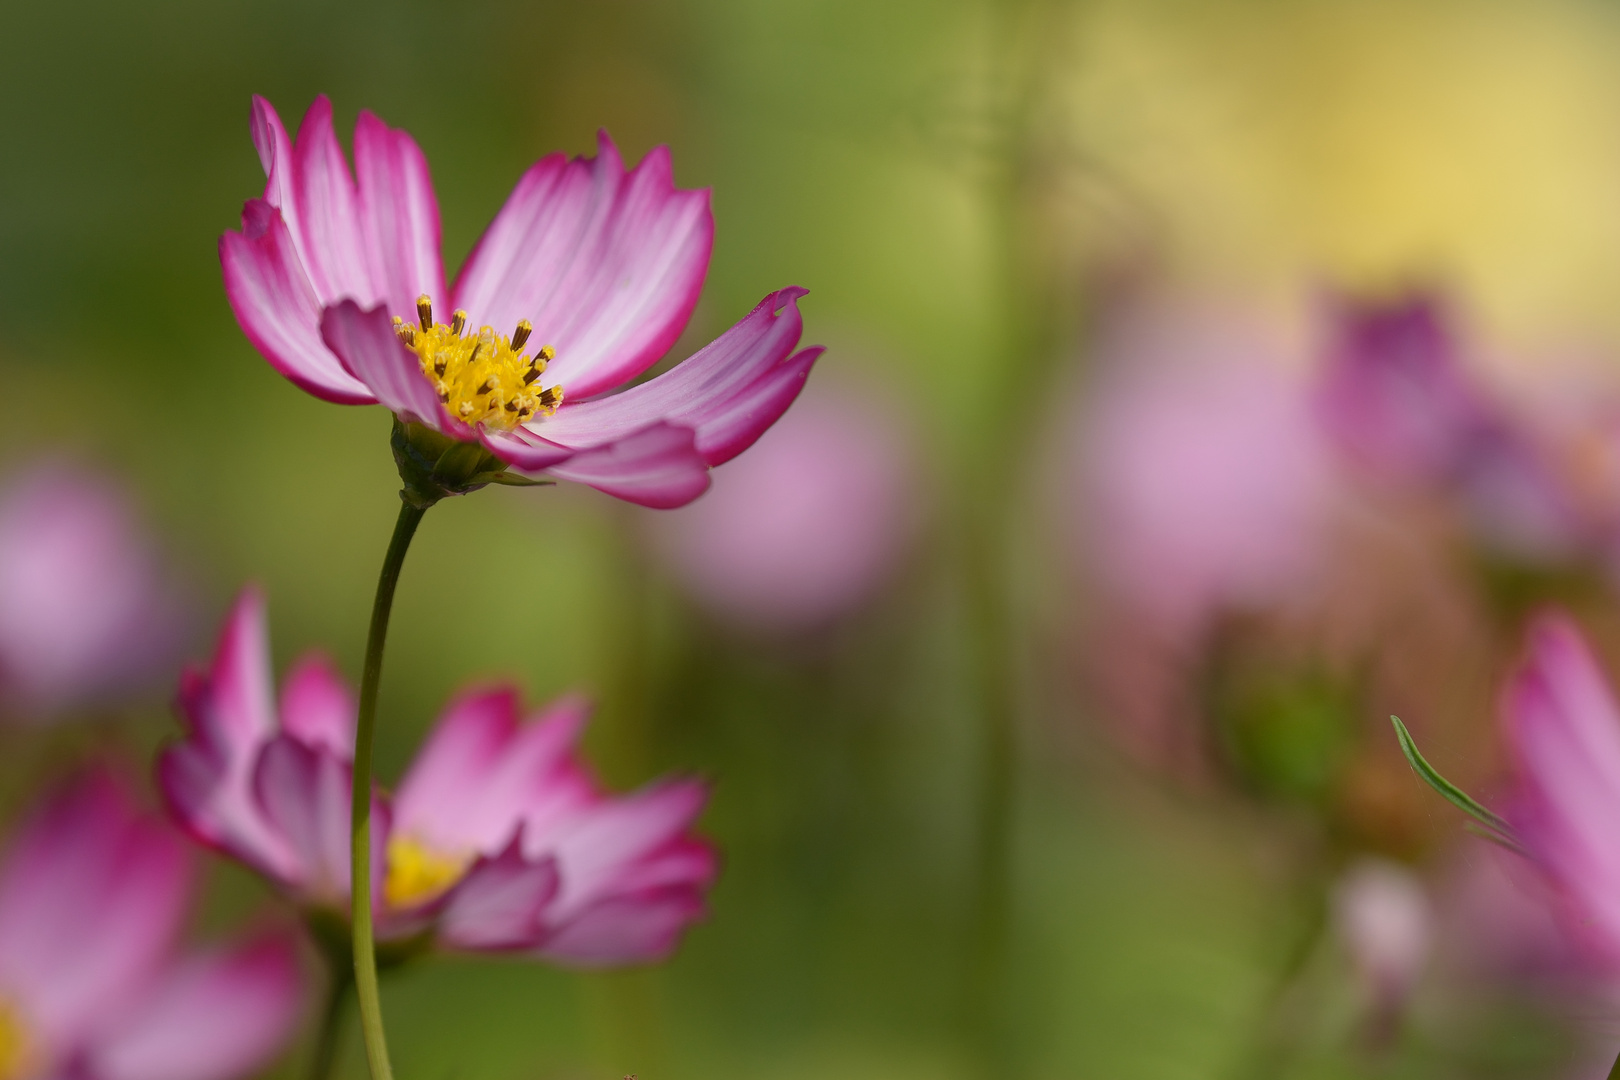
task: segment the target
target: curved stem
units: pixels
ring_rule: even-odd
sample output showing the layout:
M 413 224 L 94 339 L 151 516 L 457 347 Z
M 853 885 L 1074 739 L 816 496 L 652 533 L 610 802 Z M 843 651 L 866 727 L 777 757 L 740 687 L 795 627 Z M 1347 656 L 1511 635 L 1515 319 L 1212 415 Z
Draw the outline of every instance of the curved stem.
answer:
M 308 1080 L 329 1080 L 335 1063 L 342 1029 L 343 1014 L 348 991 L 352 984 L 351 969 L 340 963 L 330 963 L 329 968 L 329 983 L 307 1075 Z
M 371 1080 L 392 1080 L 380 1004 L 372 924 L 370 815 L 372 782 L 372 760 L 377 700 L 386 636 L 395 589 L 405 556 L 425 509 L 403 503 L 380 573 L 369 629 L 361 685 L 352 778 L 351 833 L 351 916 L 354 980 Z
M 1620 1080 L 1620 1057 L 1617 1057 L 1614 1065 L 1608 1075 L 1608 1080 Z

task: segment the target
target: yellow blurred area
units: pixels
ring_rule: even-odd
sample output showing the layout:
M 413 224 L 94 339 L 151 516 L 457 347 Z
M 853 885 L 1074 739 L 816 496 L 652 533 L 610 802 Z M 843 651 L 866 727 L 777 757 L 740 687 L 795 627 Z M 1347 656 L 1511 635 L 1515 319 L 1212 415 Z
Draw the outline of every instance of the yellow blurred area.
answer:
M 1061 90 L 1071 126 L 1088 157 L 1125 190 L 1176 276 L 1194 285 L 1259 296 L 1292 313 L 1313 279 L 1377 288 L 1418 278 L 1449 283 L 1461 292 L 1491 332 L 1524 342 L 1578 330 L 1620 343 L 1620 73 L 1612 59 L 1620 42 L 1620 13 L 1593 5 L 1562 0 L 1475 2 L 1190 3 L 1183 0 L 1104 0 L 1078 17 L 1079 56 Z

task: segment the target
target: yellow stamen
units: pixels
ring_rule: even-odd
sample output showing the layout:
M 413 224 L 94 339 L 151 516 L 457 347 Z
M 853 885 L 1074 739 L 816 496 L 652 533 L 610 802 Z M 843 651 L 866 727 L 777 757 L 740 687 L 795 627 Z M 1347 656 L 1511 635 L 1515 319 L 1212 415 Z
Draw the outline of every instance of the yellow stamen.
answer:
M 394 320 L 396 335 L 417 354 L 423 371 L 433 383 L 436 393 L 452 414 L 469 424 L 499 431 L 510 430 L 534 415 L 551 416 L 563 399 L 562 386 L 541 388 L 537 381 L 555 355 L 555 348 L 543 344 L 531 357 L 523 350 L 533 326 L 523 319 L 510 339 L 485 325 L 475 335 L 463 336 L 467 315 L 457 309 L 449 326 L 432 322 L 432 300 L 424 295 L 416 300 L 420 331 L 400 317 Z
M 400 836 L 391 838 L 388 845 L 384 897 L 389 905 L 396 908 L 410 907 L 433 898 L 444 892 L 462 877 L 471 861 L 469 857 L 439 852 L 409 837 Z
M 35 1047 L 16 1010 L 0 999 L 0 1080 L 19 1080 L 30 1073 L 35 1065 Z

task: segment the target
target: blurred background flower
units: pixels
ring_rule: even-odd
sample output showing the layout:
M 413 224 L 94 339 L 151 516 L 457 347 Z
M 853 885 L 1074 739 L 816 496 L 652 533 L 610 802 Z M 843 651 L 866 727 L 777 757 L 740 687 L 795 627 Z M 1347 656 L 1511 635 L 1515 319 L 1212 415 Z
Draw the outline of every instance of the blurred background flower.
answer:
M 127 492 L 108 476 L 64 459 L 37 461 L 13 471 L 0 488 L 0 698 L 8 715 L 47 720 L 75 711 L 126 704 L 131 697 L 169 681 L 183 640 L 185 601 L 179 576 L 165 562 L 138 516 Z
M 207 951 L 183 952 L 178 945 L 194 893 L 193 858 L 183 838 L 137 808 L 125 783 L 107 771 L 91 771 L 65 784 L 34 808 L 7 845 L 0 871 L 0 1067 L 17 1080 L 74 1076 L 94 1080 L 230 1080 L 257 1071 L 286 1044 L 303 1005 L 296 943 L 288 933 L 276 930 Z
M 792 409 L 750 451 L 716 473 L 714 490 L 697 504 L 673 513 L 645 517 L 654 549 L 689 594 L 714 615 L 749 631 L 791 631 L 818 628 L 859 608 L 891 575 L 919 523 L 926 486 L 914 448 L 913 421 L 895 394 L 872 379 L 838 372 L 819 374 Z

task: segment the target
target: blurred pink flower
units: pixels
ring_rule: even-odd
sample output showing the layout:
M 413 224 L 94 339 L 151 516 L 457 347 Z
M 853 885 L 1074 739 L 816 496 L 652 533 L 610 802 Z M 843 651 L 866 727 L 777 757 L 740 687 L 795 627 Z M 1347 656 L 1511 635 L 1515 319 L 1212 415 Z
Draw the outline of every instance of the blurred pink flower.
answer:
M 1455 339 L 1437 297 L 1417 292 L 1386 303 L 1361 302 L 1341 294 L 1327 300 L 1329 332 L 1320 396 L 1322 418 L 1328 432 L 1349 455 L 1374 472 L 1394 479 L 1440 484 L 1464 468 L 1473 444 L 1493 426 L 1492 412 L 1463 370 Z
M 1430 904 L 1422 883 L 1410 871 L 1391 861 L 1369 857 L 1357 861 L 1344 872 L 1334 890 L 1333 905 L 1336 928 L 1368 993 L 1378 1011 L 1396 1012 L 1402 1007 L 1422 971 L 1428 957 L 1433 929 Z
M 1199 631 L 1218 610 L 1268 604 L 1307 582 L 1320 567 L 1325 517 L 1333 492 L 1333 470 L 1301 387 L 1290 378 L 1265 338 L 1229 318 L 1151 310 L 1127 318 L 1103 340 L 1098 361 L 1102 371 L 1076 427 L 1081 499 L 1069 499 L 1073 530 L 1089 550 L 1092 571 L 1108 594 L 1156 624 L 1171 639 Z
M 19 1080 L 226 1080 L 261 1068 L 290 1035 L 300 1008 L 301 990 L 295 942 L 289 934 L 269 934 L 221 949 L 180 955 L 176 944 L 194 886 L 189 848 L 181 837 L 139 811 L 117 779 L 100 771 L 87 774 L 40 805 L 13 838 L 0 867 L 0 1076 Z
M 904 430 L 896 424 L 901 410 L 881 404 L 872 388 L 820 383 L 805 393 L 796 407 L 762 438 L 750 454 L 717 472 L 714 490 L 699 503 L 650 522 L 656 548 L 688 591 L 713 611 L 744 626 L 789 630 L 821 625 L 853 610 L 873 593 L 901 556 L 917 512 L 917 481 Z
M 445 949 L 519 951 L 576 967 L 657 961 L 672 951 L 682 931 L 705 912 L 704 896 L 718 869 L 714 849 L 687 831 L 707 799 L 704 784 L 669 780 L 620 798 L 603 793 L 573 750 L 589 709 L 579 699 L 565 698 L 523 722 L 515 690 L 496 688 L 467 692 L 449 706 L 392 798 L 378 792 L 373 809 L 375 900 L 379 940 L 396 942 L 427 935 Z M 160 783 L 176 816 L 193 835 L 260 871 L 300 905 L 342 916 L 349 904 L 350 773 L 356 714 L 354 698 L 326 659 L 311 656 L 296 665 L 283 684 L 279 713 L 274 700 L 263 599 L 250 588 L 233 607 L 209 671 L 189 671 L 182 684 L 179 707 L 191 731 L 159 759 Z
M 1329 339 L 1318 399 L 1323 426 L 1338 447 L 1369 477 L 1385 483 L 1453 496 L 1481 543 L 1505 554 L 1539 560 L 1571 558 L 1590 537 L 1572 492 L 1532 436 L 1469 372 L 1445 308 L 1436 295 L 1415 293 L 1384 302 L 1362 302 L 1343 295 L 1329 300 Z
M 329 100 L 317 97 L 293 143 L 270 104 L 255 97 L 251 131 L 268 179 L 263 197 L 246 202 L 241 233 L 227 232 L 219 245 L 228 297 L 245 334 L 279 372 L 318 398 L 345 404 L 380 404 L 455 441 L 473 442 L 523 473 L 580 481 L 632 502 L 659 507 L 681 506 L 706 490 L 708 469 L 744 451 L 792 403 L 821 349 L 796 350 L 803 326 L 795 303 L 805 290 L 789 287 L 770 294 L 742 321 L 684 363 L 645 384 L 603 397 L 645 371 L 675 343 L 697 303 L 714 239 L 708 192 L 675 189 L 668 150 L 660 146 L 628 173 L 605 132 L 595 159 L 542 158 L 525 173 L 447 291 L 441 258 L 439 213 L 425 158 L 409 135 L 362 111 L 354 136 L 354 179 L 335 134 Z M 457 312 L 448 324 L 433 321 L 432 298 Z M 550 344 L 525 352 L 531 331 Z
M 1538 617 L 1529 630 L 1526 655 L 1504 691 L 1502 711 L 1506 737 L 1517 766 L 1518 788 L 1509 819 L 1541 868 L 1556 882 L 1571 908 L 1571 927 L 1611 965 L 1620 964 L 1620 845 L 1613 830 L 1620 817 L 1620 706 L 1596 659 L 1573 622 L 1561 613 L 1549 612 Z
M 143 534 L 123 492 L 109 479 L 63 463 L 48 463 L 15 475 L 0 493 L 0 693 L 7 711 L 41 718 L 96 703 L 166 677 L 179 640 L 179 605 L 148 538 Z

